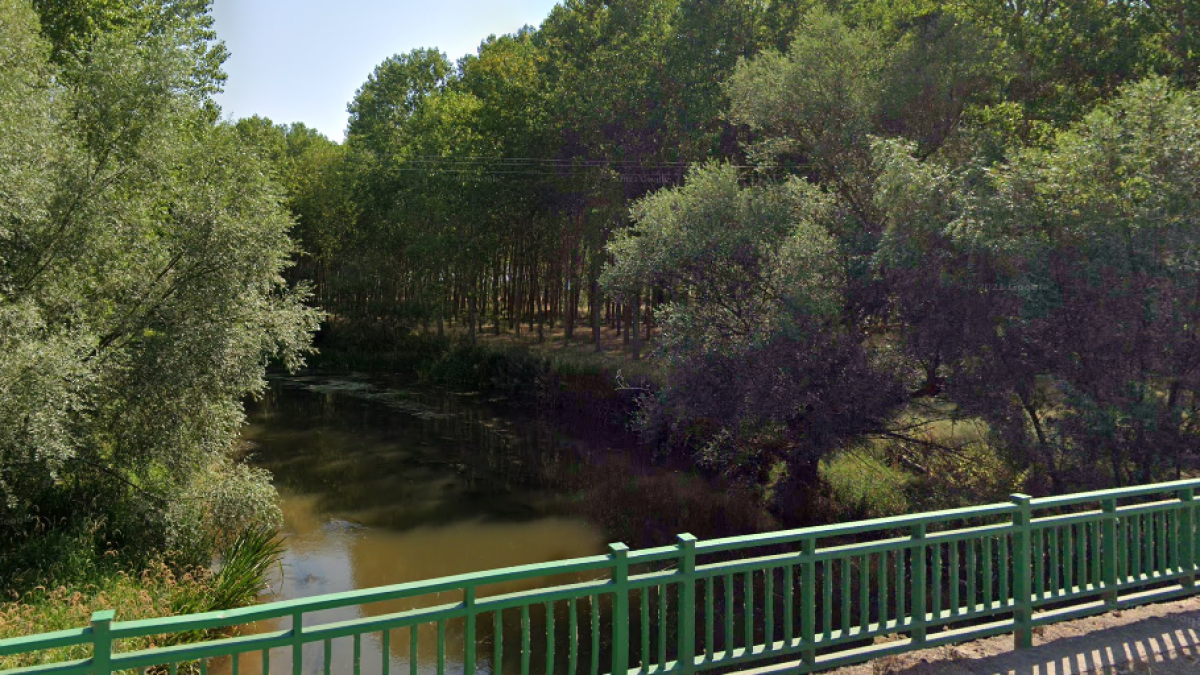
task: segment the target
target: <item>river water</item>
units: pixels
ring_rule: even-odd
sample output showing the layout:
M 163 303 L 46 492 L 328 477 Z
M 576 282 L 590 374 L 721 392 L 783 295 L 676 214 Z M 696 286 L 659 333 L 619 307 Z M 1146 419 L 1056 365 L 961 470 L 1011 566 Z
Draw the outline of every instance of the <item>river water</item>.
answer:
M 364 377 L 302 377 L 274 379 L 263 399 L 249 406 L 250 424 L 243 434 L 252 463 L 272 471 L 281 498 L 286 548 L 268 600 L 299 598 L 516 565 L 606 553 L 608 542 L 623 541 L 633 548 L 673 543 L 675 534 L 688 531 L 700 538 L 765 531 L 778 525 L 749 494 L 689 473 L 681 467 L 651 462 L 630 435 L 592 428 L 568 427 L 478 395 L 406 390 Z M 408 640 L 393 639 L 385 657 L 379 636 L 367 636 L 360 646 L 363 673 L 379 673 L 386 658 L 393 672 L 411 672 Z M 317 612 L 306 617 L 306 625 L 351 619 L 412 608 L 412 602 Z M 436 634 L 420 632 L 416 670 L 425 673 L 436 669 Z M 461 673 L 461 635 L 449 634 L 446 672 Z M 306 649 L 304 672 L 322 672 L 324 646 L 310 643 Z M 333 642 L 333 663 L 349 665 L 354 644 L 348 639 Z M 287 649 L 271 653 L 270 672 L 293 672 Z M 239 663 L 241 672 L 259 672 L 262 662 L 245 654 Z M 479 672 L 492 672 L 492 665 L 481 655 Z M 258 629 L 279 630 L 291 627 L 284 621 Z M 518 587 L 496 587 L 489 592 L 512 592 Z

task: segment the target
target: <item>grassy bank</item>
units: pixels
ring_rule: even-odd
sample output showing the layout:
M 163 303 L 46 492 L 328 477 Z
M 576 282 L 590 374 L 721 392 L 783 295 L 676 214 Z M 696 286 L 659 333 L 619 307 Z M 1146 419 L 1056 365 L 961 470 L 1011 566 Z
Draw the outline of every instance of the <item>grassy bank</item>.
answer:
M 179 567 L 160 560 L 142 564 L 136 573 L 115 549 L 93 557 L 86 541 L 78 541 L 75 550 L 59 553 L 68 564 L 46 559 L 39 582 L 23 588 L 7 583 L 4 591 L 8 596 L 0 605 L 0 639 L 85 627 L 95 611 L 111 609 L 119 622 L 227 609 L 253 604 L 263 589 L 269 572 L 278 565 L 282 547 L 276 531 L 268 529 L 246 530 L 225 545 L 214 567 Z M 0 657 L 0 670 L 90 657 L 90 647 L 82 645 Z M 199 631 L 158 636 L 149 636 L 123 641 L 120 648 L 126 651 L 199 641 L 222 635 L 221 631 Z

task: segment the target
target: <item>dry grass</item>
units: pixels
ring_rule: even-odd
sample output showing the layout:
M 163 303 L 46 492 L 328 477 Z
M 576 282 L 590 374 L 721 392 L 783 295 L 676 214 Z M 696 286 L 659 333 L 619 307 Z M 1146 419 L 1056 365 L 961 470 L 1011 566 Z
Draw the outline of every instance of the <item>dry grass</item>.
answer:
M 37 587 L 21 596 L 0 604 L 0 639 L 18 637 L 54 631 L 87 627 L 93 612 L 108 609 L 114 610 L 117 620 L 124 621 L 171 616 L 212 591 L 215 576 L 204 568 L 177 576 L 166 564 L 160 564 L 135 577 L 121 572 L 92 584 L 69 588 L 65 586 L 54 588 Z M 91 657 L 90 644 L 80 645 L 0 657 L 0 671 L 28 666 Z M 199 636 L 173 634 L 168 636 L 150 636 L 122 641 L 115 648 L 125 651 L 163 646 Z

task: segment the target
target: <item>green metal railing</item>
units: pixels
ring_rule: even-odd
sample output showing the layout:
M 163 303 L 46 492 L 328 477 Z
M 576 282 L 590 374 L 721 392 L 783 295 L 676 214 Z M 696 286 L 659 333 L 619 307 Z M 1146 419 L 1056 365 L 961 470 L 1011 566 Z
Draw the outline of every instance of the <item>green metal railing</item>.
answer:
M 6 673 L 176 672 L 181 667 L 200 672 L 282 672 L 427 673 L 643 675 L 705 671 L 812 672 L 896 653 L 1012 632 L 1018 648 L 1030 647 L 1033 629 L 1039 625 L 1195 593 L 1197 559 L 1196 479 L 1153 485 L 1036 499 L 1015 494 L 1009 503 L 705 541 L 683 534 L 674 545 L 635 551 L 613 543 L 608 554 L 260 605 L 228 611 L 137 621 L 115 621 L 111 611 L 96 612 L 89 627 L 0 641 L 0 656 L 25 655 L 34 660 L 39 651 L 74 645 L 91 645 L 91 658 L 23 667 Z M 118 650 L 122 639 L 211 629 L 236 630 L 269 619 L 275 629 L 195 643 L 135 651 Z M 318 612 L 355 607 L 358 619 L 318 622 Z M 380 610 L 377 603 L 401 604 L 400 611 Z M 364 644 L 380 658 L 363 660 Z M 514 582 L 530 589 L 504 593 Z M 335 641 L 348 647 L 335 659 Z

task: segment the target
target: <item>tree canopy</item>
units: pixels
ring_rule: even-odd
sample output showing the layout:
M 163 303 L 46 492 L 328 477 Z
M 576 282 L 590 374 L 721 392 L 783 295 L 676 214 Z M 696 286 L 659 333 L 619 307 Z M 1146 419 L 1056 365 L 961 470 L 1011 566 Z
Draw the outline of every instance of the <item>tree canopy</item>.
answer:
M 141 549 L 174 549 L 198 562 L 211 553 L 212 537 L 272 517 L 274 500 L 266 476 L 233 460 L 245 396 L 262 390 L 265 363 L 277 357 L 292 368 L 302 363 L 320 314 L 305 305 L 307 290 L 287 284 L 281 276 L 294 249 L 288 235 L 292 222 L 268 166 L 243 144 L 231 126 L 213 123 L 208 95 L 215 80 L 207 57 L 221 50 L 202 43 L 209 20 L 205 3 L 121 6 L 121 20 L 64 24 L 56 20 L 79 15 L 51 6 L 46 30 L 54 43 L 40 36 L 37 15 L 24 1 L 0 2 L 3 95 L 0 104 L 0 276 L 0 523 L 4 537 L 19 537 L 62 518 L 107 520 L 107 536 L 139 541 Z

